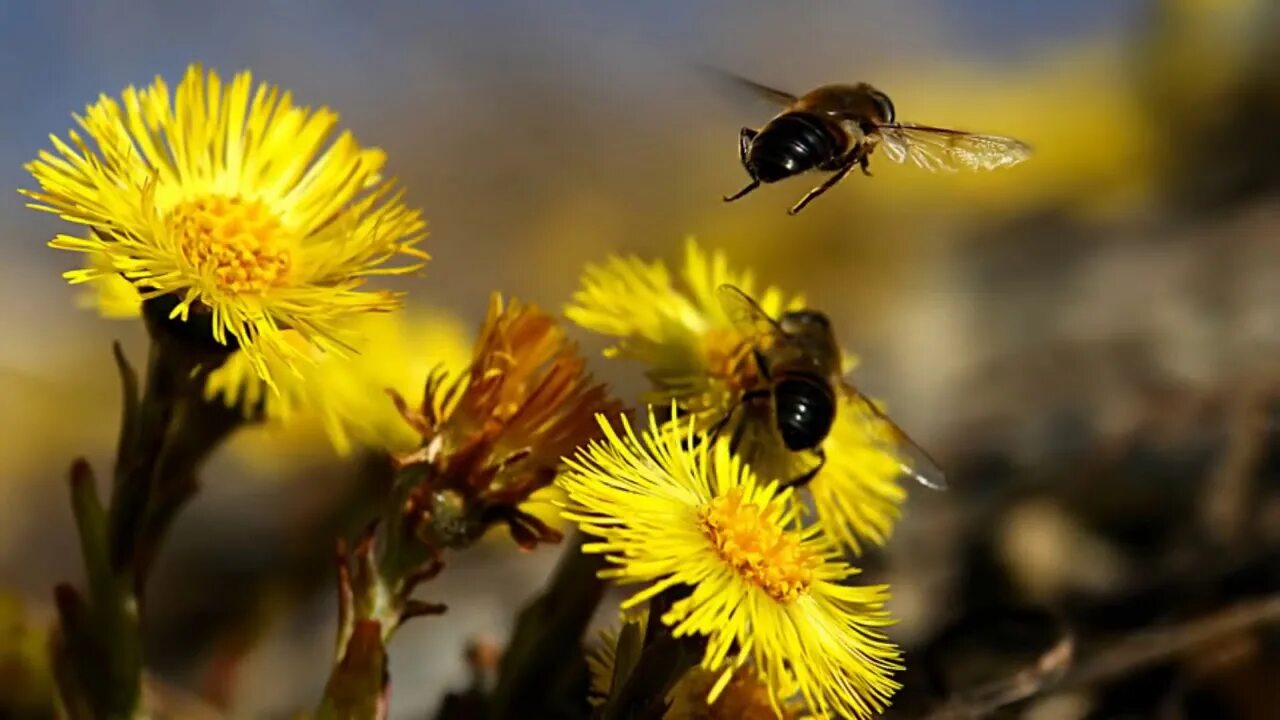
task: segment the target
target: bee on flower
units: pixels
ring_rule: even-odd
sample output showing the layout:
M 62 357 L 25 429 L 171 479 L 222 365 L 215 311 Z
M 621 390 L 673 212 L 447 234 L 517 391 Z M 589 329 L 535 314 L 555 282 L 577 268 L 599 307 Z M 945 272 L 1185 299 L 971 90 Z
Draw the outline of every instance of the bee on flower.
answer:
M 76 118 L 80 128 L 61 138 L 51 135 L 52 151 L 44 151 L 26 166 L 40 188 L 24 191 L 34 206 L 85 228 L 83 235 L 59 234 L 49 244 L 55 248 L 91 254 L 93 261 L 64 275 L 74 284 L 117 276 L 132 285 L 144 300 L 156 300 L 167 319 L 196 329 L 221 347 L 238 348 L 255 373 L 273 383 L 275 370 L 308 361 L 315 351 L 347 354 L 351 349 L 346 321 L 359 314 L 393 309 L 401 303 L 397 293 L 365 289 L 370 276 L 409 273 L 421 267 L 428 256 L 417 247 L 426 226 L 418 211 L 406 208 L 394 183 L 381 176 L 386 157 L 380 149 L 361 147 L 348 131 L 332 138 L 339 118 L 329 110 L 295 106 L 290 94 L 268 84 L 254 85 L 250 73 L 242 72 L 225 84 L 217 73 L 192 65 L 172 93 L 161 78 L 145 89 L 126 88 L 119 100 L 104 95 Z
M 459 547 L 470 543 L 492 525 L 505 524 L 521 548 L 560 540 L 560 533 L 519 505 L 550 485 L 562 465 L 562 457 L 601 435 L 595 417 L 597 413 L 616 415 L 623 409 L 587 371 L 584 359 L 551 315 L 534 306 L 514 300 L 506 302 L 494 293 L 468 368 L 454 378 L 440 371 L 429 376 L 421 404 L 414 409 L 396 393 L 391 393 L 402 415 L 420 438 L 420 448 L 397 458 L 401 476 L 407 478 L 409 490 L 403 505 L 417 527 L 415 533 L 439 547 Z
M 716 677 L 705 697 L 714 706 L 741 668 L 747 667 L 775 700 L 797 692 L 810 712 L 821 716 L 865 718 L 882 711 L 899 685 L 890 675 L 899 668 L 899 652 L 881 631 L 892 622 L 883 606 L 888 592 L 884 586 L 856 587 L 844 583 L 859 571 L 839 560 L 839 550 L 827 541 L 818 526 L 796 529 L 797 504 L 774 482 L 764 483 L 723 443 L 695 442 L 695 420 L 679 421 L 685 432 L 673 433 L 650 412 L 648 430 L 638 435 L 624 417 L 620 433 L 601 417 L 602 438 L 578 452 L 558 481 L 568 498 L 565 516 L 596 541 L 584 544 L 583 552 L 603 554 L 609 564 L 600 577 L 644 587 L 622 603 L 625 612 L 672 588 L 683 587 L 689 591 L 658 619 L 677 637 L 705 637 L 706 649 L 699 667 Z
M 580 326 L 618 339 L 605 355 L 634 359 L 644 364 L 651 388 L 645 399 L 655 405 L 675 404 L 700 432 L 728 441 L 759 476 L 782 481 L 804 477 L 820 523 L 845 546 L 859 552 L 863 543 L 884 544 L 897 518 L 906 493 L 898 481 L 904 465 L 894 431 L 874 405 L 841 394 L 832 422 L 821 443 L 821 462 L 791 449 L 780 431 L 774 402 L 744 403 L 743 398 L 760 394 L 761 368 L 753 334 L 725 303 L 722 287 L 731 286 L 753 300 L 760 315 L 773 318 L 806 308 L 803 299 L 770 286 L 758 291 L 752 272 L 732 270 L 724 253 L 707 254 L 692 238 L 686 242 L 685 262 L 677 280 L 661 262 L 614 257 L 602 266 L 589 265 L 565 315 Z M 847 373 L 857 361 L 844 352 L 837 369 Z

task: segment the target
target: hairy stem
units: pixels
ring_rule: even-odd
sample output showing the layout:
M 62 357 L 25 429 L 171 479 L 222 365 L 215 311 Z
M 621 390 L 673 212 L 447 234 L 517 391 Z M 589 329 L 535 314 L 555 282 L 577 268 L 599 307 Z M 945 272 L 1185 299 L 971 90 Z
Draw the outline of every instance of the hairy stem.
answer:
M 60 624 L 53 643 L 59 691 L 64 708 L 74 718 L 137 718 L 142 698 L 141 606 L 148 575 L 166 532 L 197 488 L 197 471 L 210 454 L 243 422 L 242 412 L 203 399 L 204 380 L 230 353 L 226 348 L 192 347 L 168 333 L 149 316 L 150 347 L 143 386 L 117 343 L 113 351 L 123 390 L 123 407 L 110 500 L 105 508 L 100 504 L 90 466 L 80 460 L 72 467 L 72 505 L 88 582 L 87 597 L 65 583 L 54 590 Z

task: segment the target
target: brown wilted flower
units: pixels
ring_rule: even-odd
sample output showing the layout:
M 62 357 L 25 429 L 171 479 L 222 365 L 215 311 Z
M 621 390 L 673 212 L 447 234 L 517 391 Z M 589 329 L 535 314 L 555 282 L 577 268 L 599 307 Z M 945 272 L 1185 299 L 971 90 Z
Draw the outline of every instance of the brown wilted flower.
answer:
M 718 681 L 717 675 L 700 667 L 694 667 L 687 671 L 675 685 L 668 696 L 669 705 L 664 720 L 794 720 L 804 715 L 804 701 L 797 696 L 779 697 L 748 667 L 738 668 L 712 703 L 706 701 Z
M 392 394 L 403 416 L 424 439 L 420 449 L 398 458 L 401 475 L 407 473 L 417 481 L 406 497 L 406 516 L 418 518 L 417 535 L 442 548 L 468 544 L 493 523 L 505 522 L 517 544 L 529 549 L 541 541 L 558 542 L 561 534 L 519 507 L 532 493 L 551 484 L 565 455 L 601 436 L 596 413 L 616 417 L 623 407 L 608 397 L 606 386 L 593 380 L 575 343 L 570 342 L 555 318 L 535 306 L 512 299 L 507 303 L 495 292 L 475 346 L 471 366 L 452 380 L 440 371 L 428 378 L 421 407 L 411 409 L 402 397 Z

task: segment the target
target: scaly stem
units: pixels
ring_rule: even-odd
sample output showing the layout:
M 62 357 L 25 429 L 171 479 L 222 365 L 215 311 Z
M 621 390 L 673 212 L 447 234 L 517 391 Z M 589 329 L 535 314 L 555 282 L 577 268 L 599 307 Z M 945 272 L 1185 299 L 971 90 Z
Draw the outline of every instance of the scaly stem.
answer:
M 124 413 L 118 446 L 113 486 L 109 505 L 107 534 L 112 569 L 118 573 L 128 571 L 133 564 L 138 529 L 147 506 L 157 462 L 169 431 L 178 393 L 177 378 L 185 370 L 189 371 L 193 368 L 173 367 L 182 356 L 174 352 L 171 343 L 153 340 L 149 347 L 144 395 L 139 399 L 136 374 L 126 361 L 118 344 L 113 348 L 125 391 Z
M 172 430 L 167 443 L 157 458 L 147 504 L 135 534 L 133 568 L 137 593 L 141 596 L 155 558 L 173 521 L 198 490 L 198 470 L 204 462 L 244 421 L 243 410 L 218 402 L 208 402 L 189 393 L 173 418 Z M 200 387 L 190 387 L 191 391 L 198 394 Z
M 687 586 L 676 586 L 661 593 L 650 600 L 647 626 L 640 656 L 623 684 L 612 686 L 610 695 L 599 716 L 606 720 L 634 720 L 663 718 L 667 705 L 667 697 L 670 691 L 686 672 L 700 661 L 705 650 L 705 640 L 696 636 L 675 637 L 662 621 L 662 617 L 676 601 L 686 596 L 691 589 Z
M 385 646 L 399 626 L 412 617 L 443 613 L 444 606 L 412 598 L 415 588 L 441 571 L 440 550 L 420 537 L 416 531 L 419 516 L 410 498 L 414 485 L 424 479 L 399 473 L 380 517 L 368 526 L 349 552 L 345 542 L 339 542 L 337 560 L 339 603 L 339 623 L 335 659 L 318 712 L 320 718 L 367 717 L 369 712 L 385 713 L 386 689 Z
M 167 332 L 149 311 L 147 324 L 152 338 L 141 397 L 137 376 L 116 344 L 114 353 L 123 388 L 123 409 L 110 502 L 104 509 L 99 500 L 89 465 L 80 460 L 72 467 L 72 503 L 89 585 L 87 599 L 66 583 L 58 586 L 54 594 L 61 624 L 54 644 L 59 690 L 64 707 L 72 718 L 134 718 L 140 711 L 142 663 L 140 606 L 149 571 L 164 536 L 179 511 L 195 493 L 197 471 L 211 452 L 243 422 L 241 411 L 205 401 L 202 390 L 207 374 L 227 358 L 227 348 L 195 347 Z
M 582 553 L 583 536 L 576 534 L 568 543 L 558 564 L 547 584 L 546 590 L 521 611 L 499 666 L 497 683 L 493 693 L 489 716 L 495 718 L 525 716 L 530 717 L 551 716 L 557 704 L 584 701 L 586 668 L 581 651 L 582 638 L 604 592 L 604 582 L 596 575 L 603 565 L 601 556 Z

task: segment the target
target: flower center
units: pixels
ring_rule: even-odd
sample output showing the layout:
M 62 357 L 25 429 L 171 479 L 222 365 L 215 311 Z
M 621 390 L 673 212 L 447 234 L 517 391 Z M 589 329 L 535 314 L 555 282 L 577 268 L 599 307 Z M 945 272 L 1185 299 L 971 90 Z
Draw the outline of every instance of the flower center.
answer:
M 201 273 L 210 275 L 220 289 L 232 293 L 259 294 L 279 285 L 287 279 L 293 258 L 293 243 L 275 214 L 261 201 L 232 196 L 213 194 L 183 201 L 171 209 L 166 219 L 169 230 L 175 234 L 186 257 Z
M 780 602 L 791 602 L 808 590 L 818 558 L 802 546 L 798 537 L 779 526 L 768 507 L 744 502 L 741 488 L 733 488 L 726 494 L 712 500 L 701 508 L 699 513 L 703 530 L 723 559 L 745 578 L 755 583 Z

